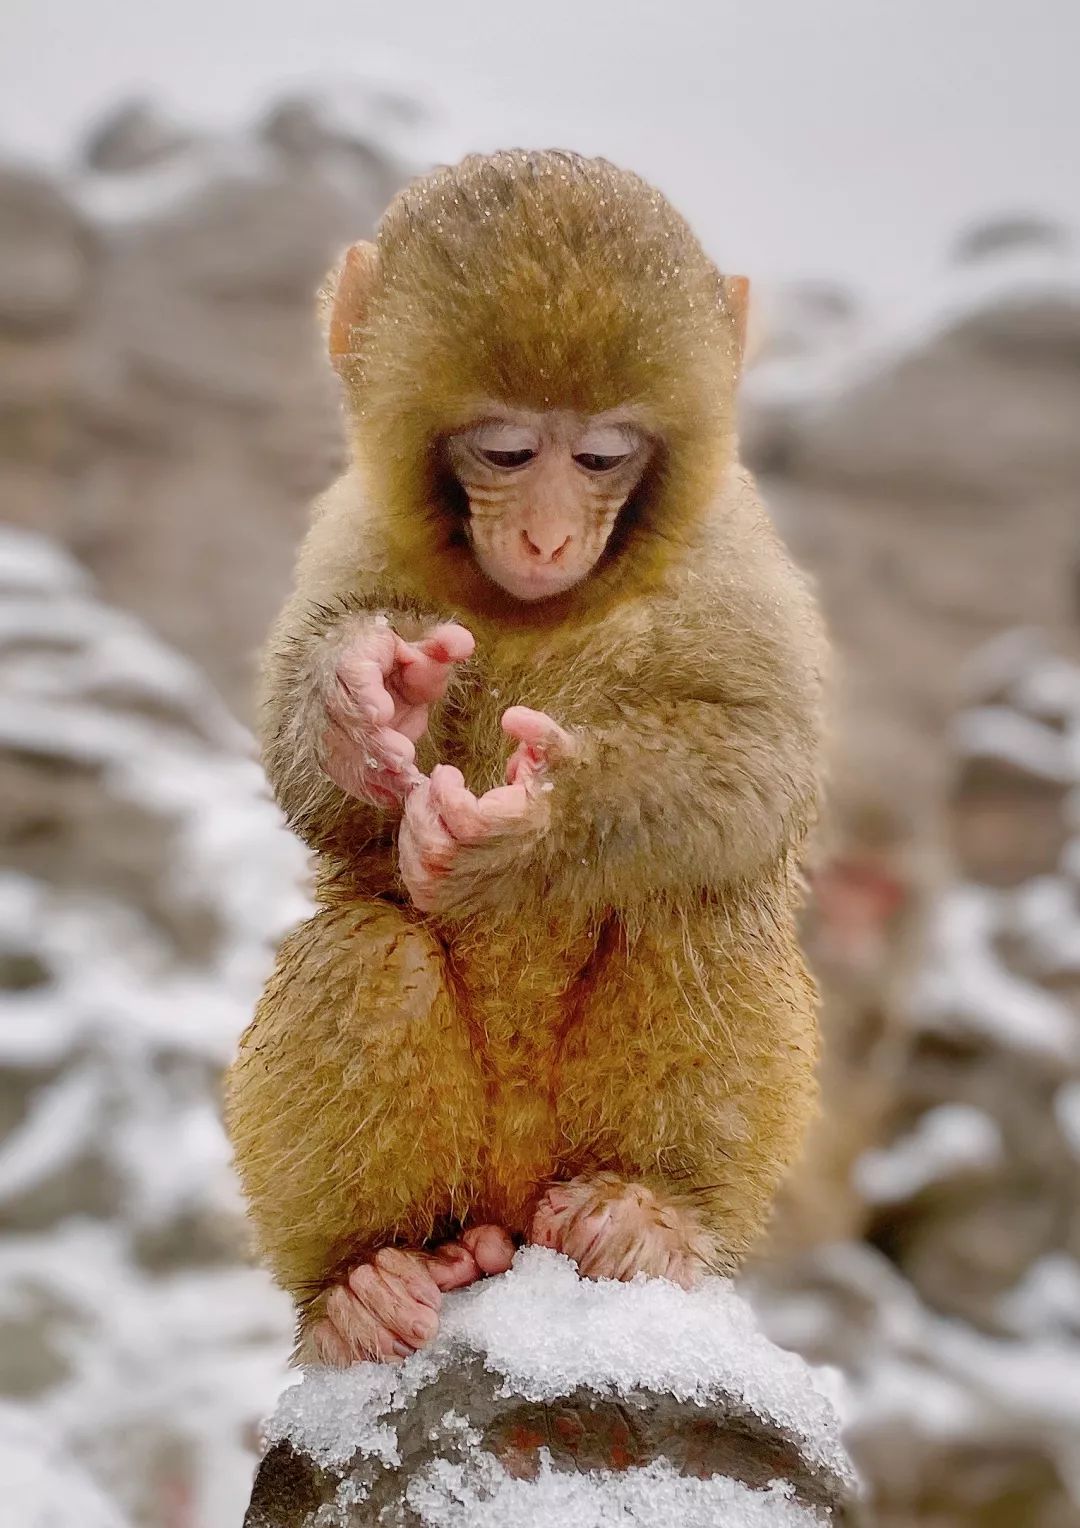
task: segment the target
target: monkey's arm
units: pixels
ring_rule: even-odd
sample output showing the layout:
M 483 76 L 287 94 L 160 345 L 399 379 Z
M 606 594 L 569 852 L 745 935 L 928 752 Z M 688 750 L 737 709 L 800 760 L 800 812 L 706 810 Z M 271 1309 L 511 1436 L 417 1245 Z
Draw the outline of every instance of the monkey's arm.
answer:
M 533 735 L 524 747 L 535 759 L 524 780 L 528 801 L 514 821 L 499 822 L 517 785 L 489 793 L 495 827 L 487 835 L 472 832 L 465 814 L 461 850 L 447 857 L 427 906 L 449 917 L 483 909 L 632 907 L 658 895 L 704 892 L 756 877 L 801 841 L 816 814 L 821 765 L 820 648 L 781 630 L 721 631 L 717 615 L 691 641 L 683 614 L 682 639 L 645 657 L 629 682 L 596 704 L 593 721 L 563 729 L 555 703 L 550 718 L 515 707 L 504 723 L 514 736 Z M 443 822 L 456 783 L 440 770 L 429 793 Z M 425 792 L 410 800 L 406 829 L 421 816 Z

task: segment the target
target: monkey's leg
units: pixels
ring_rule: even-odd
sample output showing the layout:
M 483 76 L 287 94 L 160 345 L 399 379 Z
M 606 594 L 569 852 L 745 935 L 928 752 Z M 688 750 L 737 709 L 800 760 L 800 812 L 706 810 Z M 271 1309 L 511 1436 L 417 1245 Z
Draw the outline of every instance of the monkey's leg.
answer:
M 529 1241 L 570 1256 L 585 1277 L 628 1280 L 638 1273 L 667 1278 L 689 1289 L 702 1269 L 710 1265 L 713 1245 L 691 1196 L 633 1181 L 609 1172 L 598 1172 L 550 1186 L 541 1197 L 531 1223 Z
M 297 1299 L 305 1331 L 332 1313 L 365 1305 L 376 1322 L 346 1321 L 355 1356 L 386 1356 L 413 1339 L 413 1328 L 428 1329 L 441 1292 L 509 1261 L 508 1241 L 477 1228 L 432 1266 L 418 1255 L 449 1223 L 468 1221 L 485 1126 L 485 1093 L 457 998 L 446 978 L 443 949 L 407 911 L 376 901 L 324 909 L 287 939 L 228 1079 L 228 1117 L 237 1163 L 262 1251 L 279 1281 Z M 418 1249 L 403 1264 L 399 1248 Z
M 593 985 L 567 1036 L 557 1097 L 568 1183 L 553 1186 L 537 1210 L 532 1235 L 573 1255 L 584 1271 L 624 1278 L 641 1271 L 687 1281 L 696 1272 L 733 1272 L 766 1226 L 778 1185 L 799 1154 L 805 1129 L 815 1109 L 816 997 L 784 910 L 767 917 L 759 906 L 730 904 L 719 910 L 656 911 L 625 950 L 619 949 L 592 973 Z

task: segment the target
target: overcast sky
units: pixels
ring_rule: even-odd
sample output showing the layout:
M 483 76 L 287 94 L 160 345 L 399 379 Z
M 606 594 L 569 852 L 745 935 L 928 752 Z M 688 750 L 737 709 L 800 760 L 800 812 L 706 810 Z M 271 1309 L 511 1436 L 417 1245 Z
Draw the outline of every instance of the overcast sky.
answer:
M 0 0 L 0 148 L 57 156 L 90 118 L 124 93 L 150 94 L 185 115 L 220 123 L 242 118 L 280 87 L 366 67 L 388 49 L 424 91 L 436 89 L 443 103 L 445 153 L 517 144 L 555 144 L 608 154 L 657 182 L 691 218 L 722 265 L 760 275 L 835 275 L 892 294 L 924 280 L 958 229 L 974 218 L 1003 211 L 1044 212 L 1080 227 L 1080 0 L 535 0 L 216 0 L 153 5 L 152 0 Z

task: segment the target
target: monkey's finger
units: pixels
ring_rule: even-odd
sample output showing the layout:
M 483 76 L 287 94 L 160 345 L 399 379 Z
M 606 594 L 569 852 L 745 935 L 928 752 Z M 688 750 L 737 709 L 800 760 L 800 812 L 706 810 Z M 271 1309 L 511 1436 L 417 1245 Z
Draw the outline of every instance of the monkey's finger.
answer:
M 432 771 L 431 778 L 433 794 L 437 794 L 441 789 L 448 788 L 464 789 L 464 777 L 461 771 L 455 766 L 443 764 L 437 764 Z
M 331 779 L 349 794 L 381 806 L 399 803 L 423 777 L 415 764 L 415 746 L 411 740 L 389 728 L 355 729 L 343 723 L 336 715 L 329 714 L 322 742 L 322 766 Z
M 409 771 L 415 764 L 415 743 L 411 738 L 393 728 L 359 720 L 331 709 L 327 711 L 325 738 L 326 744 L 345 756 L 354 755 L 357 770 L 373 776 L 380 774 L 393 775 Z
M 311 1327 L 308 1340 L 319 1362 L 332 1367 L 349 1367 L 355 1356 L 350 1345 L 328 1318 L 322 1318 Z
M 429 710 L 427 703 L 405 704 L 400 706 L 394 718 L 394 728 L 404 736 L 409 738 L 415 745 L 427 730 Z
M 390 1356 L 382 1352 L 396 1341 L 406 1345 L 411 1352 L 437 1330 L 438 1314 L 413 1299 L 398 1279 L 377 1268 L 373 1263 L 363 1263 L 354 1268 L 348 1276 L 347 1292 L 352 1302 L 352 1319 L 358 1333 L 362 1333 L 373 1346 L 378 1346 L 381 1356 Z
M 390 727 L 378 726 L 359 726 L 331 711 L 327 718 L 327 738 L 333 740 L 335 746 L 343 750 L 351 750 L 356 756 L 358 764 L 373 773 L 381 770 L 391 773 L 407 770 L 415 761 L 415 744 L 410 738 Z
M 604 1208 L 575 1216 L 570 1231 L 566 1238 L 564 1250 L 574 1257 L 582 1274 L 588 1276 L 597 1276 L 596 1269 L 606 1267 L 610 1244 L 614 1231 L 610 1216 Z
M 416 645 L 428 656 L 441 664 L 463 661 L 471 656 L 475 648 L 475 640 L 472 633 L 455 621 L 438 625 Z
M 391 727 L 379 727 L 373 731 L 370 740 L 373 752 L 378 756 L 383 767 L 392 772 L 406 771 L 410 765 L 414 765 L 416 752 L 415 744 L 411 738 Z
M 381 807 L 396 806 L 402 801 L 414 782 L 422 778 L 415 766 L 395 761 L 391 768 L 374 753 L 372 740 L 355 737 L 331 722 L 327 727 L 322 740 L 321 765 L 324 771 L 345 793 Z
M 471 635 L 460 627 L 446 625 L 437 628 L 429 637 L 416 644 L 398 641 L 396 670 L 392 677 L 392 685 L 406 701 L 433 701 L 442 697 L 448 685 L 452 663 L 469 657 L 474 645 Z
M 501 724 L 504 731 L 510 736 L 534 749 L 538 749 L 549 759 L 553 760 L 569 757 L 577 752 L 577 744 L 574 737 L 545 713 L 522 706 L 515 706 L 507 709 L 503 714 Z
M 514 1242 L 504 1227 L 491 1224 L 471 1228 L 463 1233 L 462 1242 L 475 1259 L 478 1266 L 483 1273 L 490 1276 L 504 1272 L 511 1266 L 515 1251 Z
M 564 1198 L 557 1193 L 557 1189 L 553 1188 L 545 1192 L 532 1217 L 529 1230 L 529 1240 L 536 1245 L 557 1249 L 559 1245 L 562 1232 L 569 1221 L 568 1207 Z
M 507 784 L 521 785 L 534 794 L 547 777 L 547 759 L 542 749 L 520 742 L 506 763 L 505 778 Z
M 412 648 L 408 657 L 403 659 L 390 681 L 392 691 L 403 705 L 429 704 L 442 698 L 448 686 L 450 673 L 449 666 L 437 662 Z

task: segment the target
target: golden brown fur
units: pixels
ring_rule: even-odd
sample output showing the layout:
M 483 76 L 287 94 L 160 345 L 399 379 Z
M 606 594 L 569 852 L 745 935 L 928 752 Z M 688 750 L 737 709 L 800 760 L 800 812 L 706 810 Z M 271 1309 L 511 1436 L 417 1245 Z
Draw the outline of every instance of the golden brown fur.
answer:
M 438 172 L 398 197 L 379 228 L 376 261 L 342 345 L 355 465 L 317 505 L 291 597 L 269 641 L 263 682 L 267 773 L 291 822 L 320 855 L 319 912 L 287 940 L 229 1080 L 229 1121 L 262 1252 L 302 1305 L 359 1256 L 390 1241 L 417 1246 L 460 1225 L 492 1220 L 522 1233 L 543 1182 L 592 1171 L 621 1173 L 687 1210 L 709 1263 L 731 1268 L 762 1229 L 778 1180 L 795 1156 L 814 1101 L 815 993 L 796 944 L 797 854 L 818 806 L 822 637 L 810 593 L 782 549 L 733 453 L 732 414 L 740 334 L 722 282 L 686 227 L 656 192 L 604 162 L 508 153 Z M 413 909 L 395 868 L 395 817 L 341 794 L 318 767 L 322 696 L 349 624 L 382 611 L 407 638 L 453 616 L 475 633 L 477 650 L 435 712 L 418 763 L 456 763 L 477 792 L 500 782 L 507 751 L 499 716 L 515 703 L 544 710 L 581 739 L 581 756 L 560 768 L 542 826 L 477 845 L 453 871 L 437 917 Z M 522 407 L 594 411 L 632 403 L 663 447 L 596 572 L 575 590 L 537 605 L 520 604 L 481 577 L 470 559 L 440 444 L 493 396 Z

